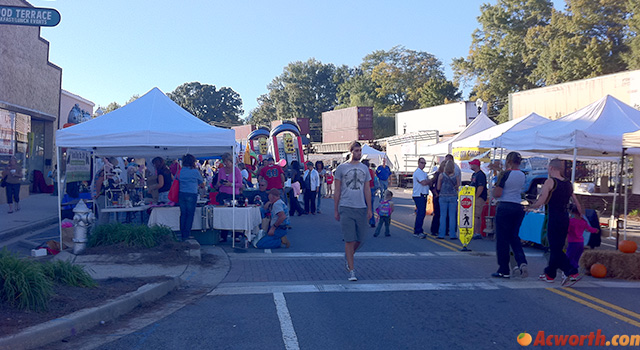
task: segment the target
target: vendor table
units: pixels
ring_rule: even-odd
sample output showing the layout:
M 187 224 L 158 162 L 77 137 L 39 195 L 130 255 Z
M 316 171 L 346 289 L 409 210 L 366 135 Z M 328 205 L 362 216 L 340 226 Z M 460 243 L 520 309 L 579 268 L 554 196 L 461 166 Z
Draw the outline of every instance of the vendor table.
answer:
M 261 217 L 260 208 L 256 206 L 240 207 L 235 207 L 215 206 L 213 209 L 213 225 L 214 229 L 244 231 L 247 239 L 245 242 L 245 248 L 248 247 L 248 242 L 252 240 L 253 236 L 253 231 L 257 229 L 261 222 Z M 233 237 L 233 244 L 235 248 L 235 231 Z
M 177 205 L 172 207 L 154 207 L 149 217 L 148 226 L 160 225 L 168 227 L 173 231 L 180 231 L 180 209 Z M 202 207 L 196 207 L 192 226 L 192 230 L 202 230 Z
M 520 227 L 519 236 L 521 240 L 533 242 L 538 244 L 542 244 L 542 234 L 545 215 L 544 213 L 531 212 L 527 212 L 522 223 Z
M 151 206 L 147 205 L 141 205 L 143 206 L 127 207 L 119 207 L 105 208 L 100 210 L 100 214 L 107 213 L 116 213 L 116 221 L 118 218 L 118 213 L 127 213 L 127 214 L 136 212 L 140 212 L 141 225 L 142 224 L 144 224 L 144 211 L 145 211 Z

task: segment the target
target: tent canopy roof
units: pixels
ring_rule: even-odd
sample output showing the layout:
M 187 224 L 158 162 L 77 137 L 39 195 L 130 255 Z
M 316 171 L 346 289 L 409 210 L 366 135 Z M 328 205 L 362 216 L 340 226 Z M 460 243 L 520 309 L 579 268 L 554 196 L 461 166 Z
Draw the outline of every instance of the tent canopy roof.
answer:
M 622 148 L 622 134 L 640 129 L 640 112 L 632 107 L 611 96 L 607 95 L 599 100 L 577 111 L 556 120 L 524 130 L 512 132 L 506 132 L 502 137 L 502 142 L 500 146 L 507 149 L 543 153 L 572 154 L 575 147 L 579 158 L 590 157 L 596 158 L 620 155 Z
M 427 147 L 419 152 L 423 154 L 434 155 L 445 155 L 451 152 L 452 144 L 477 134 L 496 125 L 483 111 L 462 131 L 453 137 L 449 139 Z
M 231 151 L 235 143 L 234 130 L 219 128 L 208 124 L 184 110 L 157 88 L 154 88 L 140 98 L 114 111 L 86 122 L 64 129 L 56 131 L 56 146 L 62 147 L 92 149 L 98 156 L 129 156 L 138 157 L 171 156 L 176 157 L 189 153 L 197 157 L 215 155 Z
M 489 148 L 500 147 L 500 137 L 507 132 L 513 132 L 523 130 L 550 122 L 550 120 L 535 113 L 531 113 L 525 117 L 516 119 L 497 125 L 465 139 L 459 142 L 454 142 L 453 147 L 480 147 Z

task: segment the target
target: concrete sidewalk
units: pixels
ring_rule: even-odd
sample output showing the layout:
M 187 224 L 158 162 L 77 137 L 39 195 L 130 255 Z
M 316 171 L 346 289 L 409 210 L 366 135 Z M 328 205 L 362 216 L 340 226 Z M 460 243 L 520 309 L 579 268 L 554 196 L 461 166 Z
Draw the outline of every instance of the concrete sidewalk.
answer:
M 7 240 L 21 234 L 40 229 L 57 222 L 58 218 L 57 196 L 52 196 L 49 194 L 33 194 L 20 201 L 21 210 L 8 214 L 8 205 L 5 204 L 0 207 L 0 241 Z

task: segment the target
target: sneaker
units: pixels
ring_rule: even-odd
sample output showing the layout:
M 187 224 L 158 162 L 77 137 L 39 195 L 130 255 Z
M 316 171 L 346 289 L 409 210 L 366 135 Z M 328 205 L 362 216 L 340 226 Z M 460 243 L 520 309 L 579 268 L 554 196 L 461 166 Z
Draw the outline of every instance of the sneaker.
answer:
M 420 234 L 418 233 L 413 233 L 413 236 L 417 238 L 421 237 L 420 236 Z
M 578 273 L 570 275 L 568 277 L 566 276 L 563 278 L 562 283 L 561 285 L 564 287 L 568 287 L 573 285 L 579 281 L 583 277 Z
M 355 274 L 355 270 L 350 270 L 350 277 L 347 279 L 350 281 L 357 281 L 357 278 Z
M 553 283 L 554 281 L 554 279 L 549 277 L 546 273 L 542 273 L 544 274 L 539 275 L 539 280 L 545 281 L 545 282 L 549 283 Z
M 527 278 L 529 274 L 528 273 L 528 268 L 526 263 L 522 263 L 524 264 L 521 264 L 519 269 L 520 271 L 520 277 L 523 278 Z
M 422 239 L 426 239 L 427 236 L 425 235 L 427 234 L 421 233 L 418 235 L 418 238 Z
M 497 272 L 490 275 L 493 277 L 498 278 L 502 278 L 509 279 L 510 277 L 510 275 L 509 274 L 505 274 Z

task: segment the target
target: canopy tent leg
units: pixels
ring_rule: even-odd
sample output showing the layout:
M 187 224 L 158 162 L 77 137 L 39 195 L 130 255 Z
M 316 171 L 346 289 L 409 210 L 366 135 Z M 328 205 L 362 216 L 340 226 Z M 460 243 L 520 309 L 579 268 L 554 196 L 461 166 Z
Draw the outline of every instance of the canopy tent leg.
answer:
M 623 225 L 624 225 L 623 229 L 624 239 L 625 241 L 627 238 L 627 224 L 628 202 L 628 186 L 626 183 L 628 176 L 626 173 L 627 167 L 626 169 L 626 165 L 624 169 L 625 173 L 625 177 L 624 196 L 624 220 Z M 622 155 L 623 159 L 625 156 L 626 150 L 624 147 L 622 151 Z
M 61 222 L 62 221 L 61 214 L 61 202 L 63 189 L 61 185 L 60 176 L 62 169 L 60 161 L 60 148 L 56 146 L 56 159 L 58 170 L 56 173 L 57 189 L 58 190 L 57 197 L 58 216 L 59 220 L 58 224 L 59 234 L 60 242 L 59 240 L 61 251 L 63 247 L 63 242 Z
M 573 159 L 572 168 L 571 179 L 572 187 L 575 183 L 576 166 L 577 156 L 577 149 L 578 148 L 574 147 L 573 154 Z
M 615 224 L 616 203 L 620 184 L 619 180 L 614 186 L 613 198 L 613 202 L 611 215 L 609 221 L 609 235 L 608 239 L 615 239 L 615 237 L 613 237 L 613 228 Z M 622 171 L 622 163 L 624 158 L 623 154 L 622 158 L 618 164 L 619 168 L 619 171 Z

